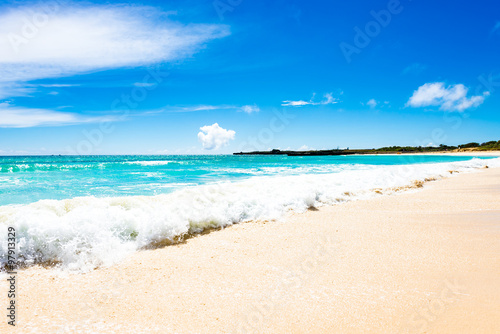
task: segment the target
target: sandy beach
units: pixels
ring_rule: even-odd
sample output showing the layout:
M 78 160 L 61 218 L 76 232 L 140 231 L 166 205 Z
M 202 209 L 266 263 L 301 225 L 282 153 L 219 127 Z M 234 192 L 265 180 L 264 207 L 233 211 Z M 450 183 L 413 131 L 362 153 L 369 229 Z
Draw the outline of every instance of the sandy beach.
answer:
M 377 156 L 384 155 L 399 155 L 406 156 L 410 157 L 414 155 L 434 155 L 457 156 L 473 156 L 492 157 L 496 157 L 500 156 L 500 151 L 464 151 L 460 152 L 452 151 L 442 151 L 440 152 L 427 152 L 417 153 L 395 154 L 364 154 L 367 155 L 373 155 Z
M 34 267 L 18 272 L 18 326 L 14 329 L 3 320 L 0 327 L 2 333 L 365 333 L 500 333 L 500 169 L 488 168 L 476 173 L 453 175 L 449 178 L 424 184 L 423 189 L 367 200 L 356 201 L 299 214 L 292 214 L 281 221 L 244 223 L 188 239 L 184 243 L 158 249 L 141 251 L 112 267 L 98 269 L 86 274 L 69 274 L 50 269 Z M 6 306 L 6 282 L 2 280 L 1 303 Z
M 10 1 L 0 2 L 0 282 L 0 334 L 414 334 L 500 334 L 500 68 L 500 1 L 446 3 L 441 1 L 311 1 L 301 0 L 125 1 L 117 0 L 65 1 Z

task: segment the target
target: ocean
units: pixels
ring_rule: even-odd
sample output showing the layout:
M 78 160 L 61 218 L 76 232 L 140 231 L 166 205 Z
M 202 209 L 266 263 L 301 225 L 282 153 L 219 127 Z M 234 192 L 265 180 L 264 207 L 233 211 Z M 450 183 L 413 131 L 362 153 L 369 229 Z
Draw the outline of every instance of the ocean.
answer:
M 0 223 L 7 234 L 8 226 L 16 229 L 18 262 L 27 266 L 38 263 L 50 264 L 63 269 L 86 272 L 100 266 L 110 265 L 139 250 L 159 243 L 174 242 L 187 235 L 200 232 L 209 228 L 219 228 L 251 220 L 280 220 L 288 211 L 302 212 L 310 208 L 397 193 L 402 189 L 411 189 L 415 182 L 453 176 L 450 171 L 469 172 L 485 166 L 500 166 L 500 158 L 459 156 L 421 155 L 376 155 L 304 157 L 270 156 L 236 156 L 228 155 L 206 156 L 58 156 L 0 157 Z M 0 261 L 3 267 L 7 260 L 7 243 L 5 237 L 0 244 Z

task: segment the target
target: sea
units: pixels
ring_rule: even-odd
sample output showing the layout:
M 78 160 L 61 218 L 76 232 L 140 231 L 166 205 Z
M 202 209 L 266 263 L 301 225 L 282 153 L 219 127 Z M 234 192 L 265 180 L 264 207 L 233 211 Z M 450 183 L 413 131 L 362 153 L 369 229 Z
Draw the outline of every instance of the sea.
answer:
M 254 155 L 240 156 L 228 155 L 170 156 L 135 155 L 131 156 L 32 156 L 0 157 L 0 222 L 5 238 L 0 236 L 0 268 L 7 263 L 7 229 L 12 226 L 16 232 L 16 257 L 21 266 L 40 264 L 71 271 L 85 272 L 119 262 L 132 253 L 158 245 L 173 243 L 208 229 L 221 228 L 243 222 L 263 220 L 281 220 L 290 212 L 301 212 L 326 205 L 337 205 L 350 201 L 397 194 L 406 189 L 414 189 L 415 182 L 422 182 L 454 176 L 458 173 L 473 172 L 485 166 L 500 166 L 500 158 L 479 156 L 423 155 L 354 155 L 346 156 L 290 157 L 282 155 Z

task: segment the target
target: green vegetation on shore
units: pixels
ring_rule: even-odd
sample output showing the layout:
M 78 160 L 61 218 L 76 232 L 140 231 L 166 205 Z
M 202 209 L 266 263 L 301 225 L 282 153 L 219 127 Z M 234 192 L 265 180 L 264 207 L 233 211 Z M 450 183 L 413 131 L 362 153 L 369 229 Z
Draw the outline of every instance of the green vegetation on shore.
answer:
M 475 142 L 466 144 L 461 146 L 460 148 L 471 148 L 474 150 L 482 151 L 495 150 L 500 150 L 500 141 L 491 141 L 480 144 L 476 143 Z
M 500 141 L 488 141 L 490 142 L 479 143 L 473 142 L 457 146 L 453 146 L 441 145 L 434 147 L 421 147 L 423 146 L 415 147 L 408 146 L 404 147 L 396 146 L 388 147 L 384 147 L 377 149 L 372 150 L 375 152 L 399 152 L 404 153 L 427 152 L 431 152 L 454 151 L 481 151 L 496 150 L 500 150 Z
M 473 142 L 457 146 L 452 146 L 444 145 L 423 147 L 405 146 L 404 147 L 398 146 L 384 147 L 376 149 L 343 149 L 321 150 L 299 151 L 283 151 L 276 149 L 269 151 L 259 151 L 232 153 L 236 155 L 278 155 L 301 156 L 337 155 L 368 154 L 386 154 L 403 153 L 448 152 L 480 151 L 500 150 L 500 140 L 481 143 Z

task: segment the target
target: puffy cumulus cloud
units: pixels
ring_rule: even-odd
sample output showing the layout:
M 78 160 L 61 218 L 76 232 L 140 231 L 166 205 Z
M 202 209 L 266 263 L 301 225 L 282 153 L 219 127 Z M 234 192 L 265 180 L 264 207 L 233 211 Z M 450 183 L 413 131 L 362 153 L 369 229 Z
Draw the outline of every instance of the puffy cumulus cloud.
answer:
M 217 122 L 212 125 L 207 125 L 200 128 L 201 131 L 198 134 L 198 139 L 202 144 L 203 148 L 207 150 L 218 149 L 228 144 L 230 140 L 234 140 L 235 136 L 235 131 L 231 130 L 227 130 L 219 126 Z
M 43 109 L 15 107 L 7 103 L 0 103 L 0 128 L 21 128 L 39 126 L 58 126 L 85 123 L 90 123 L 104 121 L 111 121 L 116 119 L 109 116 L 96 117 L 84 116 L 72 113 Z
M 294 101 L 290 100 L 286 100 L 282 102 L 281 106 L 289 106 L 296 107 L 308 105 L 326 105 L 338 103 L 338 99 L 333 97 L 333 93 L 326 93 L 325 95 L 324 93 L 324 98 L 322 101 L 316 102 L 314 101 L 315 95 L 314 93 L 312 97 L 309 101 L 300 100 Z
M 241 107 L 239 111 L 241 111 L 250 114 L 255 112 L 259 112 L 260 110 L 260 108 L 256 105 L 245 105 Z
M 175 60 L 189 56 L 204 46 L 208 41 L 229 35 L 229 29 L 226 25 L 214 24 L 182 24 L 168 19 L 168 14 L 150 7 L 119 5 L 104 5 L 67 3 L 62 6 L 51 6 L 39 4 L 4 10 L 0 17 L 0 80 L 7 86 L 17 82 L 25 82 L 38 79 L 62 77 L 102 70 L 146 65 L 156 63 Z
M 478 106 L 484 102 L 485 97 L 489 95 L 489 92 L 484 92 L 483 95 L 467 97 L 468 92 L 468 88 L 461 84 L 451 85 L 446 88 L 444 82 L 436 82 L 434 83 L 427 83 L 419 87 L 410 98 L 406 105 L 412 107 L 439 106 L 441 110 L 454 111 L 463 111 L 470 108 Z

